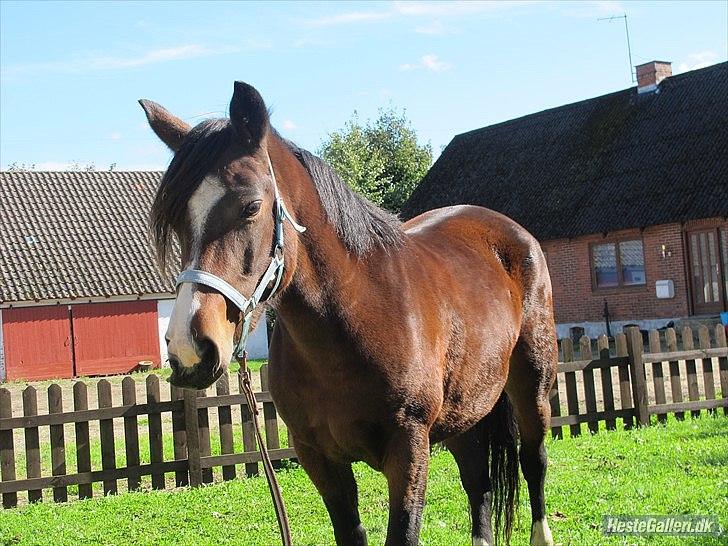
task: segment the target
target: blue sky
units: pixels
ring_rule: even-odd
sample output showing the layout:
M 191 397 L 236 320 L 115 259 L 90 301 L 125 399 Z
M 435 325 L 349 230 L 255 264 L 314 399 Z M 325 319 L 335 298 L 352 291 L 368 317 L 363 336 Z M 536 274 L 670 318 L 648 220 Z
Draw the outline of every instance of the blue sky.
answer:
M 628 14 L 634 64 L 656 59 L 672 61 L 675 73 L 723 61 L 728 57 L 728 1 L 709 2 L 531 2 L 527 1 L 315 3 L 257 2 L 13 2 L 0 2 L 0 166 L 16 162 L 60 170 L 70 163 L 92 163 L 102 169 L 115 162 L 119 169 L 164 169 L 171 156 L 148 129 L 137 98 L 152 98 L 192 124 L 226 113 L 234 79 L 245 80 L 258 88 L 273 111 L 273 123 L 285 136 L 314 151 L 327 134 L 342 127 L 356 109 L 363 119 L 375 117 L 378 108 L 391 105 L 405 110 L 422 141 L 430 141 L 436 153 L 457 133 L 631 86 L 623 21 L 597 21 L 607 16 Z

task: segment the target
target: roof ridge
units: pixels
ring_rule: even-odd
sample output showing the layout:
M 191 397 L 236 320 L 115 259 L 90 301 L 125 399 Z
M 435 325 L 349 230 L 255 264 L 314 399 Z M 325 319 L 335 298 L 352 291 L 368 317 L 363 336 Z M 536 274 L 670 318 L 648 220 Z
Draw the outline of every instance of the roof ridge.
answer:
M 518 122 L 530 117 L 536 118 L 540 115 L 561 110 L 566 111 L 575 108 L 592 101 L 596 101 L 621 94 L 637 94 L 637 86 L 630 87 L 581 100 L 548 108 L 527 114 L 461 133 L 455 135 L 452 140 L 469 135 L 476 134 L 482 131 L 488 131 L 505 126 L 512 123 Z M 684 72 L 667 77 L 664 81 L 670 80 L 674 82 L 685 79 L 690 76 L 694 77 L 698 73 L 716 70 L 725 64 L 728 69 L 728 60 L 705 67 Z

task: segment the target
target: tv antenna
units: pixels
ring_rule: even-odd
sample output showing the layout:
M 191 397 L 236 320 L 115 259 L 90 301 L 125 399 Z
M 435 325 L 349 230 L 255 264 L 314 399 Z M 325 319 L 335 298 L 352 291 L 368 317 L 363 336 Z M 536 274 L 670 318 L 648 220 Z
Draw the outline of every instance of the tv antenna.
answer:
M 626 13 L 621 16 L 613 16 L 601 18 L 596 19 L 599 21 L 605 21 L 605 20 L 610 22 L 616 20 L 623 19 L 625 28 L 627 47 L 628 51 L 629 63 L 629 67 L 631 82 L 633 83 L 636 81 L 633 69 L 633 65 L 632 58 L 630 41 L 628 25 L 627 17 Z

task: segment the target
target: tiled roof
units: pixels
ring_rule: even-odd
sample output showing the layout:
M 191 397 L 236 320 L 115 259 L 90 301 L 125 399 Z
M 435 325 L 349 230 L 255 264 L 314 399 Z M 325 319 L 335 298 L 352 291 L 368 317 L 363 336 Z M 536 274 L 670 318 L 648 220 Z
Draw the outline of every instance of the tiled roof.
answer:
M 506 214 L 525 227 L 541 241 L 718 216 L 728 217 L 728 62 L 710 67 L 670 77 L 660 83 L 658 92 L 639 93 L 633 88 L 530 115 L 456 136 L 447 147 L 404 206 L 401 216 L 409 218 L 430 209 L 457 204 L 472 204 L 484 206 Z
M 158 270 L 147 232 L 147 220 L 152 201 L 162 173 L 158 172 L 13 172 L 0 172 L 0 303 L 27 301 L 142 295 L 174 292 L 174 285 L 172 276 L 162 276 Z

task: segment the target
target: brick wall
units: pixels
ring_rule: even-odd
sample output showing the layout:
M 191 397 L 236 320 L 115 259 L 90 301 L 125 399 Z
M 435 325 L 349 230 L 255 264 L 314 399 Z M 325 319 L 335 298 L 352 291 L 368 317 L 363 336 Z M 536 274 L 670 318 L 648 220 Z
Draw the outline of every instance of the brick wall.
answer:
M 680 224 L 665 224 L 641 230 L 637 229 L 615 232 L 605 236 L 598 234 L 571 239 L 563 239 L 542 242 L 542 247 L 546 253 L 552 282 L 557 323 L 575 323 L 587 321 L 603 321 L 604 299 L 608 302 L 611 320 L 621 321 L 683 317 L 689 315 L 689 296 L 686 275 L 687 258 L 683 246 L 684 227 Z M 626 239 L 642 239 L 645 263 L 646 285 L 593 289 L 590 255 L 590 244 Z M 655 281 L 670 278 L 674 283 L 675 297 L 671 299 L 657 299 L 655 291 Z M 716 226 L 728 226 L 728 222 L 721 218 L 689 222 L 688 228 Z M 662 258 L 661 248 L 663 243 L 672 255 Z

